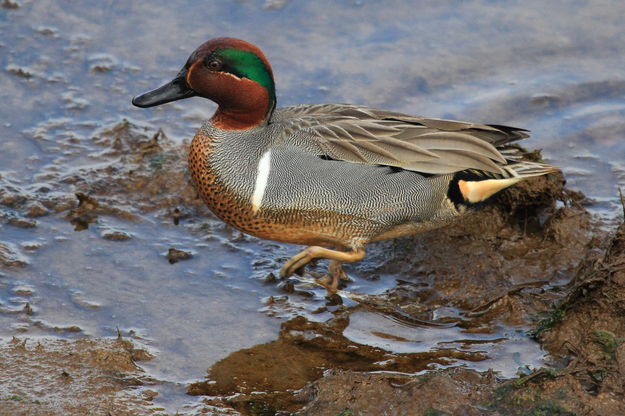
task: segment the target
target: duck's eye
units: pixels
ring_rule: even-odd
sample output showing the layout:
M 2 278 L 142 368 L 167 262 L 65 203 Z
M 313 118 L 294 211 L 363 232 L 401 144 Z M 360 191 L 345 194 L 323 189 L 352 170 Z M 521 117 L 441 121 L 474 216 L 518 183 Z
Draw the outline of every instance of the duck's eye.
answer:
M 222 65 L 223 65 L 221 61 L 217 59 L 212 59 L 206 62 L 206 66 L 211 70 L 217 70 L 221 69 Z

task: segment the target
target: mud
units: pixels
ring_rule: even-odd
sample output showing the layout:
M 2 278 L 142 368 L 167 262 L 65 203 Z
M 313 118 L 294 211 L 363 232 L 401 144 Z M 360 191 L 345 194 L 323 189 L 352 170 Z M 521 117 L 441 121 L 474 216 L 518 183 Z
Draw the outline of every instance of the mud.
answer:
M 506 245 L 526 255 L 515 256 L 518 268 L 526 264 L 535 281 L 525 280 L 515 286 L 509 277 L 511 269 L 501 276 L 501 295 L 487 300 L 487 294 L 475 289 L 463 304 L 468 313 L 455 324 L 485 333 L 502 321 L 522 323 L 534 328 L 531 333 L 550 354 L 550 363 L 542 368 L 519 367 L 518 378 L 504 378 L 491 371 L 481 372 L 459 368 L 436 370 L 436 365 L 448 361 L 454 355 L 442 350 L 421 354 L 399 354 L 353 343 L 341 335 L 355 310 L 383 306 L 387 314 L 393 304 L 400 319 L 421 319 L 428 316 L 428 298 L 407 290 L 406 281 L 379 298 L 388 298 L 379 303 L 367 302 L 335 312 L 336 318 L 324 323 L 311 323 L 299 317 L 283 324 L 279 340 L 235 353 L 210 368 L 207 381 L 190 385 L 188 393 L 212 396 L 206 403 L 231 407 L 246 415 L 298 414 L 312 416 L 365 415 L 625 415 L 625 340 L 622 336 L 625 332 L 625 224 L 612 236 L 601 243 L 601 233 L 590 233 L 589 218 L 578 204 L 579 196 L 554 186 L 568 205 L 555 209 L 551 203 L 538 209 L 550 211 L 543 226 L 530 234 L 525 227 L 528 209 L 511 192 L 485 216 L 477 215 L 474 220 L 477 225 L 495 218 L 510 235 L 504 233 Z M 470 229 L 465 224 L 448 229 L 440 235 L 459 238 Z M 575 269 L 573 280 L 563 283 L 557 272 Z M 465 264 L 465 275 L 479 274 L 485 268 L 478 263 L 477 270 Z M 487 357 L 456 351 L 465 360 L 479 360 Z M 472 237 L 479 247 L 494 237 L 483 233 L 484 238 Z M 459 303 L 453 289 L 443 300 Z M 427 303 L 415 314 L 415 301 Z M 551 261 L 553 269 L 540 269 Z M 523 209 L 510 211 L 512 204 Z M 532 190 L 521 189 L 520 195 Z
M 29 219 L 62 212 L 77 231 L 83 231 L 98 220 L 99 215 L 108 215 L 129 221 L 137 221 L 139 214 L 161 210 L 160 215 L 178 219 L 182 216 L 177 206 L 183 204 L 185 213 L 191 210 L 204 210 L 186 176 L 186 146 L 175 145 L 161 130 L 150 134 L 146 133 L 146 129 L 124 120 L 108 128 L 99 129 L 90 140 L 99 150 L 89 155 L 101 161 L 100 168 L 80 167 L 71 172 L 60 172 L 52 165 L 45 167 L 38 179 L 47 181 L 33 189 L 16 188 L 8 181 L 0 182 L 0 205 L 9 209 L 0 220 L 17 227 L 36 227 L 36 221 Z
M 625 414 L 625 337 L 625 228 L 625 224 L 621 224 L 604 254 L 584 261 L 576 278 L 576 284 L 566 297 L 555 305 L 541 321 L 537 338 L 556 360 L 558 372 L 554 380 L 541 386 L 548 391 L 563 390 L 570 392 L 572 410 L 581 414 Z
M 0 415 L 12 416 L 63 415 L 152 415 L 163 414 L 159 408 L 151 403 L 152 396 L 149 386 L 154 382 L 143 373 L 135 362 L 151 358 L 147 351 L 135 349 L 130 342 L 120 339 L 81 339 L 72 341 L 49 337 L 33 338 L 14 338 L 0 343 Z

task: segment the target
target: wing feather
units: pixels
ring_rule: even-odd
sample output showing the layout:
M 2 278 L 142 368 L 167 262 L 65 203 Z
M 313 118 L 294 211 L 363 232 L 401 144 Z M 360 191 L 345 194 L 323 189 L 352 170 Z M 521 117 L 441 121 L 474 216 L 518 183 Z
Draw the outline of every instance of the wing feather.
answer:
M 507 160 L 514 160 L 508 144 L 529 136 L 526 130 L 505 126 L 479 124 L 459 121 L 413 116 L 361 106 L 339 104 L 323 105 L 306 105 L 282 108 L 275 113 L 271 123 L 280 123 L 289 136 L 297 138 L 298 146 L 334 159 L 352 162 L 393 166 L 424 173 L 435 174 L 451 173 L 468 169 L 478 169 L 498 174 L 502 173 L 502 167 L 507 164 Z M 287 137 L 284 142 L 287 146 L 291 139 Z

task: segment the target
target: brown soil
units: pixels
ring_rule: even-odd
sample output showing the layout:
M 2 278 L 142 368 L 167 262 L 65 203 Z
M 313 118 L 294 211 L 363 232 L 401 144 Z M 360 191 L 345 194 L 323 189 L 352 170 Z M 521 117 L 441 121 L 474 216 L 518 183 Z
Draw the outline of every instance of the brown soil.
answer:
M 246 415 L 295 414 L 308 416 L 387 415 L 615 415 L 625 414 L 624 384 L 625 380 L 625 312 L 625 223 L 610 242 L 605 253 L 583 263 L 578 270 L 574 281 L 553 305 L 542 313 L 543 319 L 535 324 L 534 334 L 554 359 L 552 368 L 538 369 L 513 380 L 498 379 L 493 373 L 459 369 L 421 372 L 418 376 L 406 374 L 417 372 L 438 359 L 432 354 L 392 354 L 373 348 L 354 345 L 340 335 L 346 319 L 337 319 L 321 324 L 312 324 L 299 317 L 285 323 L 279 340 L 235 353 L 211 367 L 207 382 L 195 383 L 189 387 L 189 393 L 216 396 L 206 403 L 231 406 Z
M 130 342 L 120 339 L 81 339 L 73 341 L 54 338 L 15 338 L 0 343 L 0 415 L 13 416 L 64 415 L 150 415 L 162 413 L 150 403 L 151 397 L 150 390 L 144 387 L 151 382 L 135 364 L 135 360 L 143 360 L 151 358 L 145 351 L 135 349 Z

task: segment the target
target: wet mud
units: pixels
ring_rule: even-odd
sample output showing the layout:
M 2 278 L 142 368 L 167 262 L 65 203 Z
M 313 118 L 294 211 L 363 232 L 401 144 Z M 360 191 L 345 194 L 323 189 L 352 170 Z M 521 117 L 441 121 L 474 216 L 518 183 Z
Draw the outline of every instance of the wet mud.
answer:
M 349 371 L 331 371 L 299 392 L 296 396 L 306 403 L 299 415 L 373 414 L 424 415 L 625 415 L 625 337 L 625 320 L 623 310 L 625 303 L 625 223 L 607 241 L 606 249 L 586 251 L 587 256 L 579 264 L 574 278 L 557 296 L 551 307 L 539 313 L 530 333 L 549 353 L 550 361 L 547 366 L 531 370 L 520 368 L 518 378 L 502 379 L 492 373 L 458 369 L 426 372 L 416 375 L 389 373 L 368 373 Z
M 154 382 L 140 370 L 136 362 L 151 359 L 150 354 L 143 350 L 135 349 L 131 342 L 121 339 L 81 339 L 73 341 L 49 337 L 39 338 L 16 338 L 0 341 L 0 415 L 7 416 L 70 415 L 157 415 L 162 410 L 152 404 L 153 392 L 149 387 Z
M 423 371 L 438 362 L 436 354 L 394 354 L 354 344 L 339 335 L 350 314 L 323 324 L 311 324 L 297 318 L 284 324 L 280 340 L 235 353 L 209 369 L 208 381 L 191 385 L 189 393 L 221 397 L 219 401 L 247 414 L 341 415 L 614 415 L 625 413 L 624 385 L 625 379 L 625 323 L 623 310 L 625 289 L 625 224 L 621 226 L 602 251 L 600 242 L 585 239 L 584 257 L 576 266 L 575 279 L 556 289 L 527 286 L 520 290 L 510 290 L 487 305 L 488 313 L 480 315 L 495 326 L 498 319 L 533 320 L 531 333 L 549 353 L 550 361 L 542 368 L 520 367 L 517 378 L 503 378 L 490 371 L 481 372 L 459 368 Z M 559 213 L 558 220 L 572 221 L 571 225 L 588 224 L 584 214 L 578 210 L 577 215 Z M 545 245 L 556 244 L 559 238 L 550 233 L 545 236 Z M 399 298 L 399 307 L 408 305 L 409 297 Z M 475 308 L 467 315 L 477 315 Z
M 174 145 L 161 130 L 147 134 L 146 129 L 124 120 L 108 128 L 99 129 L 91 138 L 91 143 L 100 150 L 87 155 L 91 159 L 97 159 L 101 162 L 99 167 L 78 167 L 71 172 L 60 172 L 56 162 L 44 167 L 38 178 L 41 182 L 32 187 L 20 187 L 12 185 L 10 179 L 0 177 L 0 205 L 4 207 L 0 220 L 8 225 L 25 228 L 37 227 L 36 218 L 63 212 L 66 219 L 75 227 L 75 231 L 83 231 L 96 222 L 101 214 L 129 221 L 138 221 L 141 214 L 152 212 L 175 221 L 192 213 L 206 212 L 188 181 L 186 169 L 186 147 Z M 7 246 L 3 246 L 2 262 L 9 262 L 17 255 Z M 103 238 L 124 240 L 132 236 L 109 232 L 103 234 Z M 64 147 L 68 150 L 79 146 L 69 140 Z

